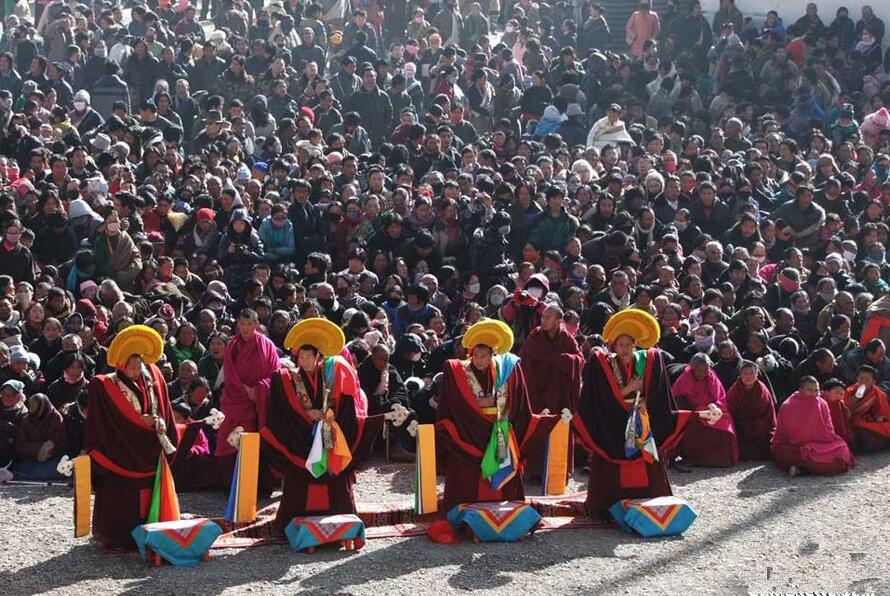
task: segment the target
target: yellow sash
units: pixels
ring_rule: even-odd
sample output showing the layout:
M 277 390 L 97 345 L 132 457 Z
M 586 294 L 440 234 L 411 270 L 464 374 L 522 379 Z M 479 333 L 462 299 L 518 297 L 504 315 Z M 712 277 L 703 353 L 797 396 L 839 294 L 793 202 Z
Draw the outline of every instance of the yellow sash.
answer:
M 544 491 L 546 495 L 563 495 L 566 490 L 568 470 L 569 425 L 559 420 L 548 437 L 547 461 L 545 463 L 544 483 Z
M 238 485 L 237 504 L 235 513 L 236 517 L 235 521 L 243 522 L 256 521 L 258 473 L 260 438 L 258 433 L 245 433 L 241 435 L 238 457 L 239 474 Z
M 435 438 L 435 424 L 424 424 L 417 427 L 416 471 L 415 486 L 415 510 L 418 515 L 438 512 L 437 480 Z
M 89 535 L 91 530 L 91 463 L 88 455 L 82 455 L 73 459 L 74 471 L 74 508 L 75 538 Z

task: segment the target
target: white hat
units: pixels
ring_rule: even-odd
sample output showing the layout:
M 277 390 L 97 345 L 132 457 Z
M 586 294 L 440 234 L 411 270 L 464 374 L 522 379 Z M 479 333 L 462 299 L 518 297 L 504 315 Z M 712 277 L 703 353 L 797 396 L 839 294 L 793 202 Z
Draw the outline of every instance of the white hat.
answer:
M 73 101 L 76 102 L 80 101 L 84 102 L 89 105 L 90 103 L 90 95 L 88 91 L 81 89 L 74 94 Z
M 111 138 L 107 135 L 103 133 L 99 133 L 91 142 L 91 146 L 95 149 L 99 151 L 107 151 L 111 146 Z

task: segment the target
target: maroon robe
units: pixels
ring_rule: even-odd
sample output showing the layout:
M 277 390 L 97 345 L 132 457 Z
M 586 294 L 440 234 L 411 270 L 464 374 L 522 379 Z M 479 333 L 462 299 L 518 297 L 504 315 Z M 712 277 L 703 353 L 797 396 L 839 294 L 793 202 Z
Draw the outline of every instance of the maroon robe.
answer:
M 647 353 L 643 392 L 645 396 L 651 430 L 657 446 L 660 461 L 648 463 L 639 455 L 629 460 L 625 455 L 625 430 L 631 407 L 621 395 L 618 382 L 608 361 L 609 353 L 602 350 L 593 351 L 584 369 L 584 382 L 578 410 L 572 421 L 581 445 L 591 453 L 586 507 L 590 516 L 601 516 L 620 499 L 664 496 L 672 494 L 665 466 L 675 451 L 684 427 L 690 416 L 689 411 L 677 411 L 660 349 L 652 348 Z M 629 370 L 624 376 L 629 380 Z
M 88 387 L 89 395 L 88 411 L 84 429 L 84 449 L 91 459 L 92 481 L 95 497 L 93 512 L 92 532 L 97 541 L 107 548 L 136 548 L 131 533 L 134 528 L 143 523 L 147 515 L 159 457 L 162 452 L 156 430 L 142 419 L 141 415 L 150 413 L 150 403 L 142 379 L 132 384 L 121 372 L 116 376 L 141 398 L 142 410 L 137 413 L 122 391 L 109 375 L 99 375 L 91 379 Z M 177 445 L 177 433 L 165 382 L 159 369 L 153 365 L 148 365 L 158 401 L 158 416 L 165 420 L 167 436 L 173 444 Z
M 436 428 L 437 446 L 440 461 L 444 461 L 445 473 L 444 514 L 459 504 L 490 501 L 523 500 L 522 467 L 529 454 L 537 450 L 543 450 L 548 436 L 559 419 L 556 415 L 532 414 L 522 369 L 516 365 L 507 381 L 507 398 L 506 411 L 519 451 L 520 465 L 515 476 L 500 490 L 494 490 L 489 481 L 482 477 L 481 462 L 492 433 L 496 415 L 482 413 L 466 377 L 466 361 L 450 360 L 445 363 L 443 378 L 438 399 Z M 494 364 L 492 363 L 485 388 L 491 389 L 494 382 Z
M 330 393 L 329 404 L 349 446 L 353 458 L 349 466 L 336 476 L 327 473 L 316 479 L 306 468 L 306 460 L 312 446 L 314 421 L 309 418 L 298 397 L 292 375 L 299 374 L 313 403 L 313 409 L 321 409 L 323 401 L 323 364 L 318 365 L 313 380 L 302 370 L 296 372 L 283 367 L 272 375 L 266 427 L 260 428 L 262 457 L 283 474 L 283 491 L 276 519 L 277 526 L 282 531 L 295 516 L 356 513 L 353 487 L 355 480 L 354 468 L 361 455 L 368 452 L 370 445 L 381 429 L 384 421 L 383 414 L 367 417 L 357 415 L 356 396 L 360 391 L 355 371 L 344 361 L 337 356 L 334 384 Z
M 553 338 L 539 326 L 528 337 L 522 347 L 520 364 L 524 374 L 532 412 L 538 413 L 547 408 L 551 414 L 560 415 L 564 407 L 575 413 L 581 389 L 581 377 L 584 365 L 584 357 L 574 338 L 561 322 L 559 328 Z M 530 454 L 525 473 L 532 475 L 542 475 L 545 461 L 545 450 L 541 449 Z M 567 455 L 570 465 L 573 460 L 573 447 L 571 439 Z M 573 466 L 568 465 L 566 469 L 570 472 Z
M 734 422 L 739 451 L 739 460 L 770 460 L 771 442 L 776 423 L 776 415 L 774 398 L 768 387 L 758 379 L 751 388 L 747 388 L 738 379 L 729 389 L 726 400 L 728 408 Z
M 846 442 L 835 432 L 828 404 L 820 397 L 811 397 L 798 391 L 791 395 L 781 406 L 778 413 L 776 429 L 772 441 L 772 454 L 776 465 L 784 469 L 795 466 L 819 475 L 834 475 L 847 472 L 855 465 L 855 459 Z
M 193 448 L 202 436 L 201 432 L 205 425 L 204 420 L 192 421 L 179 426 L 179 446 L 171 464 L 171 471 L 173 475 L 177 492 L 186 492 L 199 491 L 211 488 L 223 487 L 219 481 L 219 468 L 216 457 L 209 453 L 193 453 Z M 207 442 L 206 436 L 202 441 Z

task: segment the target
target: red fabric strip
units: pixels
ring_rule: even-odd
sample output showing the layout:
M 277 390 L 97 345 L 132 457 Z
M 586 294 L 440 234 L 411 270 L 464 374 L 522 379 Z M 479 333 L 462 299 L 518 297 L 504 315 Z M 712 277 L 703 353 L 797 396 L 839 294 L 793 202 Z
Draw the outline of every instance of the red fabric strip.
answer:
M 116 464 L 103 453 L 97 450 L 93 450 L 88 453 L 92 461 L 109 471 L 119 476 L 132 479 L 143 479 L 151 477 L 155 475 L 155 471 L 141 472 L 132 471 L 124 468 Z
M 447 433 L 452 440 L 467 453 L 471 456 L 480 458 L 483 457 L 484 453 L 474 445 L 466 442 L 461 438 L 457 429 L 453 422 L 450 420 L 444 419 L 438 421 L 435 423 L 437 427 Z
M 306 511 L 326 511 L 330 509 L 330 499 L 328 485 L 309 482 L 307 486 Z
M 283 445 L 279 441 L 268 427 L 264 427 L 259 431 L 262 438 L 264 440 L 274 449 L 287 459 L 293 464 L 304 469 L 306 468 L 306 463 L 304 459 L 300 458 L 292 453 Z

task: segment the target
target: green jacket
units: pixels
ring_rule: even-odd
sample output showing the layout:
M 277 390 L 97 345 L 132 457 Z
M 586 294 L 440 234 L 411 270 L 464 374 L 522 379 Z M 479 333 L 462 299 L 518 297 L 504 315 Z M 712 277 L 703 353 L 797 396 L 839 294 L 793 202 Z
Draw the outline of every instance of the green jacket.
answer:
M 568 238 L 575 233 L 579 225 L 577 218 L 568 214 L 563 206 L 558 217 L 552 217 L 548 209 L 541 213 L 533 224 L 529 240 L 536 243 L 542 252 L 549 250 L 562 250 Z

